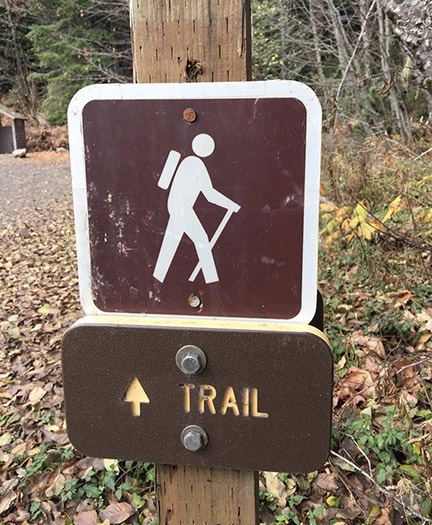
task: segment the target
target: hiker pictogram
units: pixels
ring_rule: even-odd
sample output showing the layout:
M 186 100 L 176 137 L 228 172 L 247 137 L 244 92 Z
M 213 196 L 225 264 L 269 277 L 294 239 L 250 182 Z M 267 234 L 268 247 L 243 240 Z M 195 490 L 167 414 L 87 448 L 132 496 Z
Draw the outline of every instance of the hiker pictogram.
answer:
M 209 174 L 202 159 L 209 156 L 214 152 L 215 142 L 211 136 L 203 133 L 196 136 L 192 142 L 192 149 L 196 156 L 188 156 L 178 166 L 181 154 L 174 150 L 170 151 L 158 182 L 158 186 L 166 190 L 171 186 L 167 202 L 169 218 L 153 275 L 159 281 L 163 283 L 182 238 L 185 233 L 193 242 L 198 256 L 198 262 L 189 279 L 193 282 L 201 269 L 207 284 L 220 281 L 218 275 L 212 251 L 222 232 L 233 214 L 240 210 L 240 206 L 214 188 Z M 210 202 L 226 209 L 226 214 L 210 240 L 206 232 L 194 210 L 194 206 L 200 193 Z

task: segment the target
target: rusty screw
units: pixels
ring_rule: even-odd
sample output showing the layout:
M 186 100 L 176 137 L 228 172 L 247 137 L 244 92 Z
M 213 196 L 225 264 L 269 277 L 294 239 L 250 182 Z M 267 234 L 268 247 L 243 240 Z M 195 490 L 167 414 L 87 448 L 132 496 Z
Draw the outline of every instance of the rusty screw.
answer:
M 189 451 L 196 452 L 202 449 L 206 446 L 208 442 L 208 438 L 207 434 L 203 428 L 199 426 L 195 425 L 191 425 L 185 428 L 184 428 L 181 434 L 181 441 L 184 447 Z
M 196 293 L 192 294 L 188 297 L 188 303 L 191 307 L 196 308 L 198 308 L 201 304 L 201 299 Z
M 188 108 L 184 110 L 183 115 L 183 119 L 188 123 L 192 123 L 196 121 L 197 117 L 196 111 L 191 108 Z

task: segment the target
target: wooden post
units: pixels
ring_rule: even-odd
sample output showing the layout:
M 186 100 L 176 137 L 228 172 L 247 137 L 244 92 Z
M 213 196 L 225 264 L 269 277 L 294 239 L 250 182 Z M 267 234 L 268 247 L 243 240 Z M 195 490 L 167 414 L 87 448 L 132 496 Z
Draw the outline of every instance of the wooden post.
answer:
M 251 79 L 251 33 L 250 0 L 131 0 L 131 25 L 135 82 L 182 82 L 243 81 Z M 156 487 L 158 502 L 158 525 L 255 525 L 259 523 L 258 473 L 254 472 L 165 465 L 156 465 Z
M 258 485 L 258 473 L 245 471 L 164 465 L 156 465 L 156 480 L 158 503 L 158 525 L 257 525 L 259 512 Z
M 251 33 L 250 0 L 131 0 L 131 21 L 134 73 L 134 82 L 154 82 L 221 81 L 243 81 L 251 79 Z

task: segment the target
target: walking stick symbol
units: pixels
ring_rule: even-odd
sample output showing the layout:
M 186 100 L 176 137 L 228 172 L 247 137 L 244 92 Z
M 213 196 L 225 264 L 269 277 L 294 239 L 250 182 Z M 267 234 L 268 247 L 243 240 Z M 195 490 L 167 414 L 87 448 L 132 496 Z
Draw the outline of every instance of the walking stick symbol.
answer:
M 210 249 L 212 250 L 220 236 L 223 230 L 227 224 L 231 217 L 234 212 L 233 210 L 227 210 L 225 215 L 214 234 L 210 242 Z M 196 278 L 198 274 L 201 269 L 201 262 L 199 259 L 195 268 L 189 278 L 189 281 L 193 282 Z

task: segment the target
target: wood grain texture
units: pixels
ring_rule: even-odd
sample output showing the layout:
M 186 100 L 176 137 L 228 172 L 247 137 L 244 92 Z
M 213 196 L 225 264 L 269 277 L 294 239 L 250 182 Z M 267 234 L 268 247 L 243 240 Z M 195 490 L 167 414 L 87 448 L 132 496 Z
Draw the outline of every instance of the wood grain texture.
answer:
M 150 83 L 165 82 L 185 82 L 240 81 L 251 80 L 251 35 L 250 0 L 131 0 L 132 39 L 134 64 L 134 81 Z
M 258 473 L 242 471 L 163 465 L 158 465 L 156 477 L 157 491 L 159 495 L 158 506 L 159 525 L 257 525 L 258 521 Z

